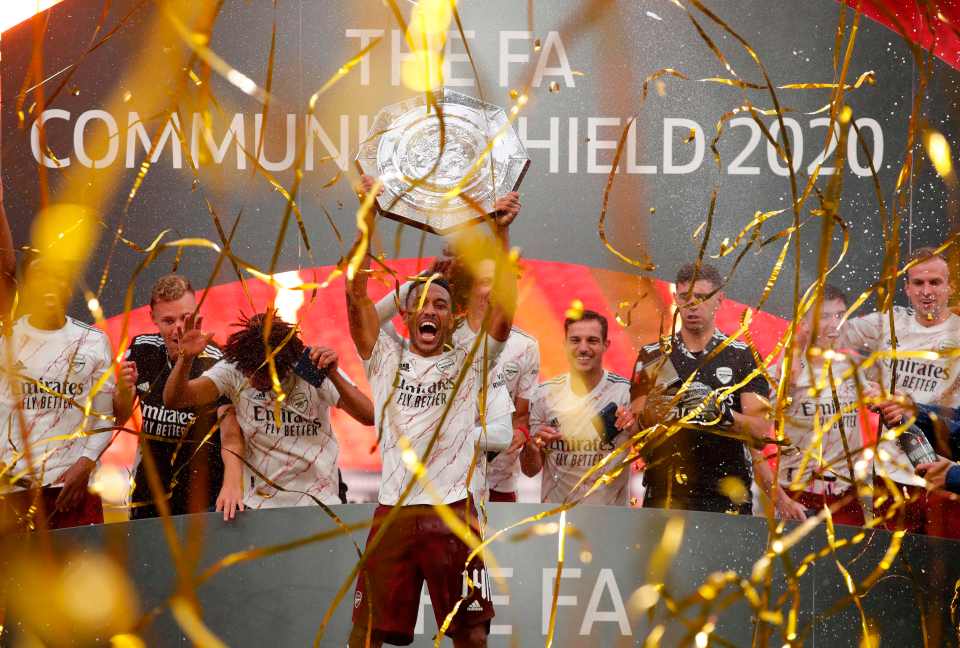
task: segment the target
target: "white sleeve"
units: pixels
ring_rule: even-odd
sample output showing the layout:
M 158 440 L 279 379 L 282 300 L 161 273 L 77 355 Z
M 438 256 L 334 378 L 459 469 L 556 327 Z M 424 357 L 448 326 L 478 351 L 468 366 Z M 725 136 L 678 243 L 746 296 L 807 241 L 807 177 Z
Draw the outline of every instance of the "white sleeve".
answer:
M 517 384 L 516 397 L 525 399 L 529 401 L 533 398 L 534 391 L 538 383 L 539 376 L 540 360 L 539 346 L 536 342 L 532 342 L 527 348 L 522 357 L 519 369 L 519 378 Z
M 112 355 L 107 336 L 103 334 L 97 370 L 91 376 L 92 386 L 97 384 L 106 374 L 106 379 L 92 399 L 92 410 L 97 413 L 113 417 L 113 394 L 115 390 L 115 382 L 113 374 Z M 104 428 L 110 428 L 110 423 L 94 417 L 90 417 L 85 427 L 89 434 L 84 441 L 82 456 L 96 462 L 105 449 L 109 446 L 112 439 L 112 433 Z
M 469 354 L 474 344 L 477 344 L 477 339 L 480 338 L 479 344 L 473 358 L 473 364 L 477 369 L 482 370 L 485 354 L 486 356 L 487 366 L 491 369 L 498 364 L 498 360 L 506 345 L 506 341 L 498 341 L 487 333 L 483 333 L 481 338 L 479 336 L 459 345 L 465 355 Z
M 840 340 L 842 348 L 852 348 L 856 350 L 864 350 L 870 353 L 879 350 L 883 336 L 882 313 L 876 312 L 846 321 L 840 329 Z
M 399 295 L 393 291 L 389 292 L 374 305 L 376 309 L 381 330 L 395 339 L 400 339 L 400 336 L 393 324 L 392 319 L 399 314 L 397 298 L 399 298 L 400 303 L 405 303 L 410 290 L 413 286 L 413 282 L 409 281 L 401 285 L 399 289 Z
M 111 443 L 113 436 L 112 430 L 107 422 L 91 416 L 88 420 L 89 426 L 87 430 L 88 435 L 84 441 L 82 456 L 96 462 Z M 107 393 L 101 390 L 93 398 L 92 407 L 94 411 L 113 417 L 113 400 L 112 393 Z
M 397 292 L 390 291 L 374 305 L 375 306 L 381 326 L 389 322 L 399 313 L 397 301 Z M 413 285 L 413 281 L 408 281 L 401 285 L 398 292 L 400 302 L 404 303 Z
M 226 397 L 236 405 L 239 400 L 239 396 L 246 381 L 246 379 L 233 363 L 224 360 L 220 360 L 200 375 L 209 379 L 214 384 L 220 395 Z
M 385 364 L 392 359 L 398 362 L 402 349 L 402 342 L 392 335 L 381 329 L 376 342 L 369 358 L 361 360 L 368 379 L 373 375 L 384 371 Z
M 529 413 L 529 430 L 531 435 L 535 433 L 536 428 L 547 424 L 548 417 L 544 405 L 544 400 L 541 396 L 541 386 L 534 389 L 530 400 Z
M 630 385 L 626 384 L 624 389 L 620 391 L 617 399 L 617 403 L 618 407 L 625 407 L 629 408 L 632 402 L 630 395 Z
M 506 415 L 512 415 L 515 409 L 512 399 L 506 386 L 506 382 L 501 369 L 498 365 L 491 373 L 487 393 L 486 415 L 488 419 L 491 419 Z
M 488 418 L 485 426 L 477 426 L 477 434 L 480 440 L 479 444 L 481 449 L 486 452 L 499 452 L 504 450 L 509 447 L 513 439 L 512 415 L 507 414 L 492 418 Z
M 336 406 L 340 399 L 340 393 L 331 381 L 328 379 L 323 381 L 319 390 L 318 390 L 326 403 L 332 406 Z M 355 382 L 342 370 L 338 366 L 337 373 L 351 385 L 356 386 Z

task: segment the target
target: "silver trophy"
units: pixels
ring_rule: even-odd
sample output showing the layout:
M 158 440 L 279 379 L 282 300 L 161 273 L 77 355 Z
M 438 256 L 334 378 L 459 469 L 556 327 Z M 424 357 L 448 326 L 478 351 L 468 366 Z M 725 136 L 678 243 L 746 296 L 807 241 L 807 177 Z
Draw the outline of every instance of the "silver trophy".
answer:
M 440 112 L 428 105 L 424 95 L 387 106 L 375 116 L 368 138 L 361 144 L 356 163 L 363 174 L 380 178 L 385 190 L 377 200 L 381 211 L 386 216 L 424 230 L 442 235 L 479 221 L 492 212 L 496 198 L 518 188 L 530 163 L 527 153 L 504 109 L 446 88 L 433 92 Z

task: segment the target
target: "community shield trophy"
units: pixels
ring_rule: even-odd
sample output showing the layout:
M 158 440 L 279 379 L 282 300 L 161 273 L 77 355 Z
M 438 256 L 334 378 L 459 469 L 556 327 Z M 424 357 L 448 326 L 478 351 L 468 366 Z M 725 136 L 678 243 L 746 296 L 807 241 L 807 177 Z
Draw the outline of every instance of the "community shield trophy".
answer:
M 428 104 L 424 95 L 387 106 L 377 114 L 369 131 L 370 135 L 361 146 L 356 161 L 361 173 L 381 179 L 385 189 L 377 199 L 381 212 L 388 217 L 430 232 L 443 235 L 483 219 L 483 214 L 491 214 L 496 198 L 518 188 L 530 163 L 527 153 L 504 109 L 446 88 L 434 92 L 439 111 Z

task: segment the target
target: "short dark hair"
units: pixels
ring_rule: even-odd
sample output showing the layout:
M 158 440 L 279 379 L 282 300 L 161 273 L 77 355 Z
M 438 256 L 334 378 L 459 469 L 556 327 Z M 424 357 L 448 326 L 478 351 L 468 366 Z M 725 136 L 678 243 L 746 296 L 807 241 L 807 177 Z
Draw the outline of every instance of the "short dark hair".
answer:
M 838 300 L 842 302 L 845 307 L 849 306 L 849 303 L 847 295 L 843 290 L 832 284 L 826 284 L 823 288 L 823 302 Z
M 908 262 L 911 263 L 915 262 L 920 263 L 937 258 L 947 264 L 948 262 L 945 256 L 941 253 L 937 251 L 937 248 L 929 246 L 924 246 L 914 251 L 909 257 Z
M 187 293 L 194 294 L 194 290 L 190 282 L 186 277 L 176 274 L 169 274 L 161 277 L 155 282 L 151 290 L 150 303 L 152 309 L 157 302 L 174 301 L 181 298 Z
M 697 280 L 703 280 L 712 282 L 714 289 L 720 289 L 723 284 L 722 278 L 717 268 L 712 265 L 705 263 L 701 263 L 698 270 L 696 263 L 687 263 L 680 267 L 677 273 L 675 283 L 676 285 L 690 283 L 693 281 L 695 274 Z
M 229 336 L 223 350 L 224 359 L 234 364 L 245 376 L 249 377 L 265 366 L 266 354 L 264 339 L 264 331 L 269 321 L 270 331 L 267 339 L 271 352 L 275 352 L 274 361 L 279 379 L 283 380 L 302 355 L 305 347 L 296 330 L 295 326 L 281 319 L 275 310 L 270 309 L 249 317 L 242 316 L 234 326 L 238 329 Z
M 606 318 L 597 312 L 592 310 L 584 310 L 578 318 L 567 317 L 564 321 L 564 332 L 567 333 L 570 326 L 574 323 L 584 321 L 598 321 L 600 324 L 603 341 L 608 339 L 608 323 Z
M 415 280 L 406 295 L 405 300 L 404 307 L 408 306 L 411 298 L 416 291 L 426 285 L 428 283 L 427 279 L 423 281 Z M 436 285 L 446 290 L 452 301 L 453 293 L 449 282 L 440 276 L 429 281 L 430 285 Z

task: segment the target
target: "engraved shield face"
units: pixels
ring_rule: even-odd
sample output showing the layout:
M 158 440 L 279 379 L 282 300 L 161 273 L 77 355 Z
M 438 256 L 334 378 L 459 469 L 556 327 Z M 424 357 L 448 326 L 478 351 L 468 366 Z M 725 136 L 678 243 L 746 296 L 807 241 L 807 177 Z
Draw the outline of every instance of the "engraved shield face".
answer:
M 378 199 L 379 208 L 386 216 L 425 230 L 442 235 L 478 221 L 492 211 L 496 198 L 518 187 L 529 164 L 527 153 L 503 109 L 443 87 L 435 93 L 439 111 L 427 106 L 425 97 L 421 96 L 385 107 L 375 117 L 368 139 L 362 144 L 356 161 L 362 173 L 382 179 L 385 191 Z

